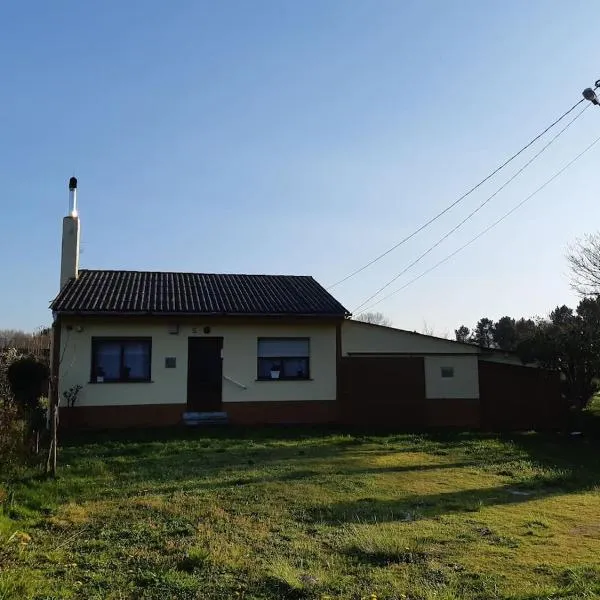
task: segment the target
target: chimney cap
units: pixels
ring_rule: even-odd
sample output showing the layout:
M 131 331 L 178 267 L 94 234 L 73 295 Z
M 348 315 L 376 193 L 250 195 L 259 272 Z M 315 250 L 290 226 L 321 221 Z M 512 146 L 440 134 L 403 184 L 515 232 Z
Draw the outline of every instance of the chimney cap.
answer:
M 77 178 L 75 177 L 71 177 L 69 180 L 69 190 L 71 191 L 76 189 L 77 187 Z

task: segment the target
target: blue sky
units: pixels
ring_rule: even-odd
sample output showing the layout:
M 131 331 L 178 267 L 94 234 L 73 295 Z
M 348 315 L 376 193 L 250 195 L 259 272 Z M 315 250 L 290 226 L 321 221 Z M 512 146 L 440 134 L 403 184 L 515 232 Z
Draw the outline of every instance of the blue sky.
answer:
M 313 274 L 323 285 L 331 284 L 395 243 L 464 192 L 580 98 L 581 90 L 600 78 L 597 32 L 600 10 L 597 2 L 510 1 L 502 2 L 353 1 L 155 2 L 57 2 L 4 3 L 0 9 L 0 122 L 1 234 L 0 239 L 0 327 L 32 329 L 52 321 L 47 306 L 58 290 L 61 219 L 67 211 L 67 178 L 77 174 L 82 225 L 81 268 Z M 447 264 L 377 307 L 402 328 L 421 330 L 425 322 L 439 335 L 484 317 L 543 315 L 559 303 L 573 303 L 564 256 L 568 244 L 600 224 L 598 147 L 504 223 Z M 473 219 L 389 289 L 395 289 L 454 250 L 527 195 L 600 134 L 600 109 L 590 109 L 532 166 Z M 515 165 L 428 229 L 365 272 L 331 291 L 352 310 L 483 200 L 522 163 Z

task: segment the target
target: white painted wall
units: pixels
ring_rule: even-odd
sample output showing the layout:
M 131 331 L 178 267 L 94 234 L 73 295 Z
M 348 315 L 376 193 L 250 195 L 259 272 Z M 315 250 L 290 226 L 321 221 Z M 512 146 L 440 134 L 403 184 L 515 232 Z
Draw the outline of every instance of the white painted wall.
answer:
M 425 356 L 424 360 L 426 391 L 427 399 L 445 398 L 449 399 L 462 398 L 479 398 L 478 363 L 478 356 L 447 355 L 445 356 Z M 451 378 L 442 378 L 441 373 L 442 367 L 453 367 L 455 376 Z
M 69 280 L 77 277 L 79 269 L 80 237 L 80 222 L 77 216 L 70 215 L 63 218 L 62 246 L 61 259 L 60 290 Z
M 331 323 L 316 323 L 282 324 L 265 322 L 254 324 L 220 324 L 201 320 L 181 324 L 177 335 L 168 334 L 168 324 L 174 322 L 156 318 L 143 321 L 124 317 L 111 320 L 78 319 L 72 318 L 63 323 L 61 334 L 61 360 L 59 378 L 59 392 L 62 404 L 63 391 L 76 384 L 83 385 L 76 406 L 163 404 L 185 404 L 187 400 L 187 352 L 189 336 L 207 337 L 203 332 L 204 325 L 211 325 L 210 337 L 223 337 L 223 374 L 248 388 L 244 389 L 227 380 L 223 380 L 223 402 L 318 400 L 336 400 L 336 325 Z M 92 337 L 113 337 L 131 337 L 135 336 L 152 337 L 151 383 L 90 383 Z M 256 381 L 257 369 L 257 337 L 310 337 L 310 381 Z M 166 356 L 176 357 L 177 367 L 173 369 L 164 368 Z
M 413 333 L 403 330 L 358 322 L 359 321 L 347 320 L 343 322 L 342 333 L 342 351 L 344 355 L 355 353 L 404 353 L 417 355 L 434 353 L 455 354 L 472 354 L 480 351 L 477 347 L 440 338 Z

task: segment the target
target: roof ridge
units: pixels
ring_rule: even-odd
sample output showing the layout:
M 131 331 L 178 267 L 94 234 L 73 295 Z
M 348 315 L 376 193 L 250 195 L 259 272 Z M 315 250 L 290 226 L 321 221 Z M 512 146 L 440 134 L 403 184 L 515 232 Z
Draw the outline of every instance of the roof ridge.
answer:
M 219 272 L 176 271 L 139 270 L 135 269 L 80 269 L 78 274 L 91 273 L 129 273 L 171 275 L 200 275 L 205 276 L 209 275 L 220 276 L 262 277 L 310 278 L 316 281 L 312 275 L 302 274 L 274 273 L 276 274 L 260 273 Z

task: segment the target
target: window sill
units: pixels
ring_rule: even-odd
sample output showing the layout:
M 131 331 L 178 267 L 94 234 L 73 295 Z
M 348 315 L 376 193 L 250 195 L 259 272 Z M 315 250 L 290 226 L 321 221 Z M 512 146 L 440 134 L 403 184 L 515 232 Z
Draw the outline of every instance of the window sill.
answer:
M 258 378 L 254 380 L 257 382 L 300 382 L 313 381 L 313 379 L 311 378 L 276 378 L 278 379 L 272 378 Z
M 91 380 L 87 383 L 95 385 L 116 384 L 130 383 L 135 384 L 144 384 L 154 383 L 154 380 L 115 380 L 98 382 L 98 381 Z

